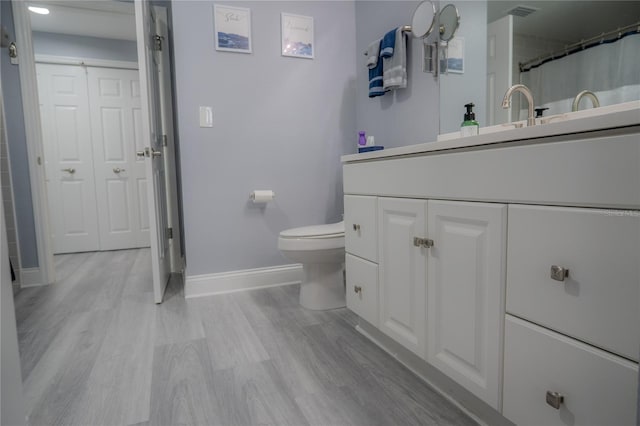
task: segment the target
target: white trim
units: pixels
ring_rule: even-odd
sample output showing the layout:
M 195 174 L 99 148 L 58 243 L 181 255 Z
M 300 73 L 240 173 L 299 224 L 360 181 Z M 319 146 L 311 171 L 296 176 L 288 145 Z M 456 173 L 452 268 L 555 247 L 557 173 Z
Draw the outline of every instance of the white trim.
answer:
M 91 58 L 73 57 L 42 54 L 35 54 L 35 61 L 38 63 L 45 63 L 63 65 L 75 65 L 99 67 L 110 68 L 127 69 L 138 70 L 138 62 L 99 59 Z
M 290 265 L 271 267 L 251 269 L 219 273 L 187 276 L 185 282 L 185 298 L 189 298 L 221 294 L 263 288 L 295 284 L 300 283 L 302 279 L 302 264 Z
M 13 1 L 12 5 L 19 59 L 19 74 L 21 82 L 21 92 L 23 104 L 23 110 L 31 189 L 38 260 L 41 277 L 39 283 L 47 284 L 55 282 L 55 272 L 53 264 L 53 252 L 50 239 L 50 228 L 45 184 L 44 167 L 38 164 L 38 159 L 43 158 L 42 133 L 33 47 L 31 36 L 31 24 L 26 2 Z
M 36 267 L 34 268 L 24 268 L 20 270 L 21 278 L 20 287 L 23 288 L 33 287 L 40 286 L 44 285 L 41 279 L 42 275 L 41 274 L 40 268 Z

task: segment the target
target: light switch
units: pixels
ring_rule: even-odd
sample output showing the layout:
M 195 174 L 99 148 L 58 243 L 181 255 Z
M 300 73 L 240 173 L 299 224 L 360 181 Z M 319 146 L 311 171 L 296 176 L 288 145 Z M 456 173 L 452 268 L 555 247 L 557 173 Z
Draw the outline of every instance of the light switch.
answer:
M 209 127 L 209 128 L 213 127 L 213 112 L 212 107 L 208 106 L 200 106 L 199 112 L 200 122 L 200 127 Z

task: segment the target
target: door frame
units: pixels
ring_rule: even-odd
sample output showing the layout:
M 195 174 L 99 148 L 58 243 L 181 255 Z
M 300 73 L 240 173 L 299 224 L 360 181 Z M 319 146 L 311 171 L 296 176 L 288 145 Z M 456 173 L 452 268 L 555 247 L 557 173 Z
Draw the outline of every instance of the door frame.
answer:
M 18 49 L 19 72 L 23 109 L 29 173 L 31 190 L 40 281 L 41 285 L 51 284 L 55 282 L 55 271 L 53 260 L 53 246 L 50 236 L 50 227 L 45 181 L 45 174 L 43 158 L 43 139 L 38 96 L 34 53 L 33 49 L 31 24 L 26 3 L 13 1 L 12 6 L 14 21 L 16 41 Z
M 37 61 L 33 47 L 31 23 L 26 3 L 18 1 L 12 1 L 12 7 L 18 52 L 19 71 L 26 139 L 28 164 L 33 208 L 39 272 L 40 276 L 39 285 L 53 284 L 56 280 L 53 255 L 53 245 L 51 239 L 51 225 L 49 219 L 45 178 L 43 147 L 43 142 L 35 63 L 39 62 L 94 66 L 116 68 L 131 68 L 139 70 L 138 62 L 115 61 L 47 55 L 37 55 Z M 181 248 L 179 239 L 174 239 L 171 249 L 180 259 Z M 176 194 L 171 194 L 167 197 L 168 209 L 176 202 Z M 179 218 L 175 217 L 171 226 L 175 228 L 179 227 Z M 145 90 L 141 92 L 142 102 L 147 102 Z M 170 272 L 181 272 L 183 266 L 178 262 L 177 269 Z M 139 14 L 136 6 L 134 14 Z M 172 156 L 171 161 L 175 161 L 176 157 Z

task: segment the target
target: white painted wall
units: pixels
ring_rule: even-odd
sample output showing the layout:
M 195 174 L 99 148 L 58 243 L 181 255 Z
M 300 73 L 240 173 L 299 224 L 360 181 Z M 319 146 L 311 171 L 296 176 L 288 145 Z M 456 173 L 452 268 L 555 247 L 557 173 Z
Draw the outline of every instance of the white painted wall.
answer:
M 234 1 L 232 5 L 251 8 L 253 54 L 219 52 L 214 49 L 213 1 L 173 2 L 177 120 L 180 143 L 187 276 L 290 264 L 276 248 L 279 231 L 292 227 L 341 221 L 343 209 L 341 154 L 352 153 L 356 143 L 355 110 L 355 7 L 353 1 L 268 1 L 246 2 Z M 284 57 L 280 54 L 280 12 L 286 12 L 315 17 L 315 60 Z M 253 189 L 273 189 L 277 195 L 275 201 L 261 208 L 249 203 L 248 196 Z M 213 106 L 214 128 L 199 128 L 198 109 L 202 104 Z

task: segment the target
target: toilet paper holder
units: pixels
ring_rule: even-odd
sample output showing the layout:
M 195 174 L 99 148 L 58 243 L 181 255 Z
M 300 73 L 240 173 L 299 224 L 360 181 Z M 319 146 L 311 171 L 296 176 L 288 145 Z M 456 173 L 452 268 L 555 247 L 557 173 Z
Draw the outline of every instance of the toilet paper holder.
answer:
M 273 200 L 275 197 L 274 191 L 270 190 L 253 190 L 249 195 L 249 199 L 254 203 L 266 203 Z

